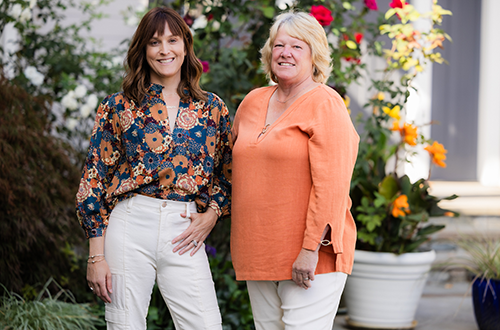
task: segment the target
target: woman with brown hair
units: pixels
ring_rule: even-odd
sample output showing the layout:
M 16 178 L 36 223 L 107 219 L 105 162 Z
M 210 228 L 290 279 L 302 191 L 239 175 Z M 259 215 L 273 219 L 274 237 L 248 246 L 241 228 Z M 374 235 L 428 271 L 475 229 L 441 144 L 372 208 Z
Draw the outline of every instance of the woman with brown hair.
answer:
M 108 329 L 146 329 L 146 317 L 151 294 L 155 280 L 171 313 L 176 329 L 221 329 L 221 319 L 207 257 L 203 243 L 219 217 L 229 215 L 229 205 L 232 142 L 231 138 L 229 114 L 224 102 L 214 94 L 205 92 L 198 86 L 203 66 L 194 55 L 192 34 L 183 20 L 174 10 L 166 8 L 153 8 L 142 19 L 132 40 L 127 55 L 127 71 L 122 86 L 123 92 L 107 96 L 99 106 L 77 198 L 77 214 L 89 240 L 89 253 L 87 278 L 90 289 L 106 303 L 106 319 Z

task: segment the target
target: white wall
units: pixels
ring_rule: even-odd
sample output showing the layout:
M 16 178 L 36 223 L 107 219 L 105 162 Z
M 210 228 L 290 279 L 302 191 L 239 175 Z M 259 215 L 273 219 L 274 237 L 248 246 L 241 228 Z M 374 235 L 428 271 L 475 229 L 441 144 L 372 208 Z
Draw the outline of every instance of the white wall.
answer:
M 500 31 L 500 21 L 497 16 L 500 11 L 500 1 L 496 0 L 482 0 L 481 16 L 480 71 L 479 110 L 478 133 L 478 162 L 477 173 L 480 183 L 487 186 L 500 186 L 500 104 L 499 100 L 500 88 L 500 66 L 499 62 L 500 46 L 498 35 L 498 31 Z

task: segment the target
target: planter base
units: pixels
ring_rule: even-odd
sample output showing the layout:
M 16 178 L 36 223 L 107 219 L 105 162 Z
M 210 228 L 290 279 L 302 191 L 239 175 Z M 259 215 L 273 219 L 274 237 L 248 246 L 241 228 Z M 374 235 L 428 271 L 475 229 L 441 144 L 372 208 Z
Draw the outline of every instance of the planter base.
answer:
M 346 316 L 345 319 L 346 325 L 347 325 L 349 329 L 355 329 L 360 330 L 367 329 L 391 330 L 405 330 L 414 329 L 417 325 L 418 322 L 416 320 L 412 321 L 411 325 L 407 327 L 399 327 L 395 328 L 380 326 L 375 326 L 361 323 L 350 320 L 348 316 Z

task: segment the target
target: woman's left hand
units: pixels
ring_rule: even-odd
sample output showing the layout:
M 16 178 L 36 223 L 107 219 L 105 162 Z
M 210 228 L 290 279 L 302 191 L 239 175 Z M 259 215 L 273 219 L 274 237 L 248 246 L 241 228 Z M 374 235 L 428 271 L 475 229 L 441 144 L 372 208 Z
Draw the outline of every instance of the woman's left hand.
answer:
M 311 283 L 314 279 L 314 275 L 315 271 L 318 261 L 318 251 L 309 250 L 302 248 L 298 256 L 293 265 L 292 274 L 292 279 L 298 286 L 302 287 L 306 290 L 311 287 Z
M 191 223 L 187 229 L 181 234 L 172 240 L 172 244 L 180 243 L 172 250 L 175 254 L 178 250 L 180 255 L 192 249 L 191 256 L 193 256 L 203 245 L 203 243 L 217 222 L 217 214 L 210 206 L 205 213 L 193 213 L 188 217 L 191 219 Z M 183 213 L 180 215 L 185 218 L 187 215 Z

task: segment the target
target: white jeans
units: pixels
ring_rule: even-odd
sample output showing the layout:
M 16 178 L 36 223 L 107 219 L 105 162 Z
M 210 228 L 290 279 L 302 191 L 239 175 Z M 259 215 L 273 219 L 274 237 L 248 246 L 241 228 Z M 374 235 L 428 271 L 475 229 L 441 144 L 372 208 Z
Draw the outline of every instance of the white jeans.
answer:
M 312 287 L 306 290 L 298 286 L 291 280 L 281 281 L 247 281 L 248 288 L 256 330 L 332 330 L 334 320 L 339 304 L 341 295 L 347 279 L 347 274 L 339 272 L 315 275 L 315 280 L 311 282 Z
M 220 312 L 218 307 L 214 285 L 206 253 L 203 246 L 192 258 L 188 252 L 182 255 L 172 252 L 173 247 L 171 240 L 188 228 L 191 220 L 179 215 L 189 209 L 190 213 L 196 213 L 196 206 L 194 202 L 188 203 L 157 199 L 139 195 L 118 203 L 111 213 L 105 237 L 105 257 L 111 270 L 113 292 L 110 296 L 112 303 L 106 305 L 105 315 L 108 329 L 115 330 L 137 330 L 146 329 L 146 318 L 155 280 L 169 309 L 176 328 L 186 330 L 222 330 Z

